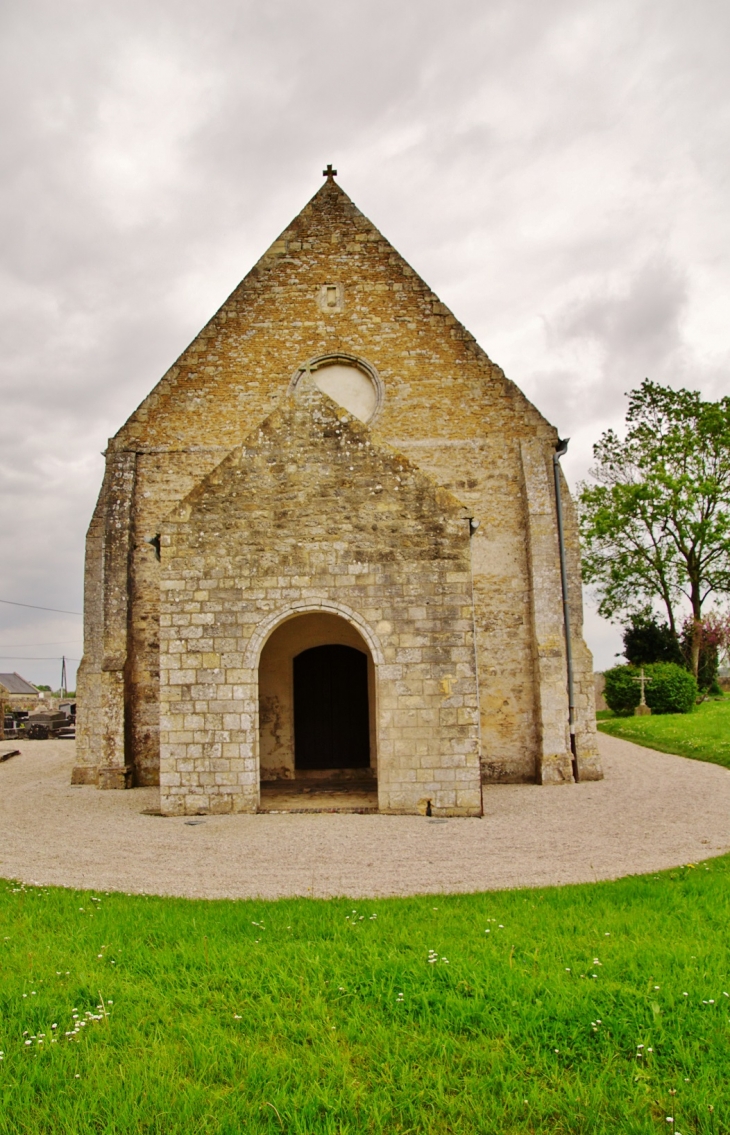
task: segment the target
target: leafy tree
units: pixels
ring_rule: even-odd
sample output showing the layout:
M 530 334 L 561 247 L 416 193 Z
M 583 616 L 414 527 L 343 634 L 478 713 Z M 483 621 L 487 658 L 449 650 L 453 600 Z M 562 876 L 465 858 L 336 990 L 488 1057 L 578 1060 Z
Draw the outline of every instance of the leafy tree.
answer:
M 676 636 L 666 623 L 660 623 L 649 610 L 633 615 L 630 624 L 623 629 L 624 654 L 629 664 L 639 667 L 652 663 L 665 662 L 680 664 L 684 662 L 682 651 Z
M 722 693 L 718 682 L 718 674 L 720 659 L 727 656 L 730 645 L 730 616 L 713 610 L 703 616 L 699 633 L 699 655 L 697 677 L 699 689 L 704 692 Z M 682 630 L 681 646 L 686 664 L 691 667 L 692 648 L 697 634 L 697 624 L 689 616 L 684 622 Z
M 581 484 L 579 494 L 584 580 L 596 586 L 600 599 L 599 612 L 605 617 L 637 614 L 658 601 L 664 608 L 671 633 L 678 639 L 678 611 L 684 599 L 689 601 L 693 622 L 691 665 L 696 677 L 698 670 L 703 605 L 710 594 L 730 592 L 730 396 L 715 402 L 704 401 L 698 392 L 666 388 L 647 379 L 629 395 L 626 438 L 622 440 L 612 429 L 603 434 L 594 448 L 596 467 L 590 471 L 597 484 Z

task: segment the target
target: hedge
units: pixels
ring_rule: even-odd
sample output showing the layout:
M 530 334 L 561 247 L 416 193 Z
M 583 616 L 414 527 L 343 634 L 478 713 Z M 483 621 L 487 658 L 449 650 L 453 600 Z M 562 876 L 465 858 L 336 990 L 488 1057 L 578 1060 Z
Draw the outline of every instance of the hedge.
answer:
M 698 687 L 694 676 L 681 666 L 671 663 L 654 663 L 643 667 L 647 681 L 645 698 L 653 713 L 661 714 L 690 712 L 698 697 Z M 615 667 L 605 673 L 605 685 L 604 696 L 607 704 L 612 711 L 620 715 L 631 714 L 640 701 L 640 683 L 636 679 L 641 675 L 638 667 L 626 665 Z

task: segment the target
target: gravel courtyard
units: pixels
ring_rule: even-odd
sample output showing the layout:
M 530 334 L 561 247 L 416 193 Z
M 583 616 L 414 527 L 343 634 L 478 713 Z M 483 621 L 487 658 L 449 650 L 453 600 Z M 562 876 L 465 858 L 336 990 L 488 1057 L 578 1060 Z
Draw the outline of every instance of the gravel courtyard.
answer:
M 0 764 L 0 876 L 38 884 L 203 898 L 367 897 L 470 891 L 588 882 L 667 868 L 730 851 L 730 771 L 718 766 L 651 751 L 601 734 L 599 740 L 606 779 L 562 788 L 520 785 L 486 787 L 483 819 L 437 819 L 373 815 L 285 814 L 165 818 L 144 813 L 157 807 L 157 789 L 101 792 L 91 787 L 70 787 L 70 774 L 74 759 L 74 742 L 21 742 L 21 755 Z M 15 746 L 5 741 L 0 753 Z

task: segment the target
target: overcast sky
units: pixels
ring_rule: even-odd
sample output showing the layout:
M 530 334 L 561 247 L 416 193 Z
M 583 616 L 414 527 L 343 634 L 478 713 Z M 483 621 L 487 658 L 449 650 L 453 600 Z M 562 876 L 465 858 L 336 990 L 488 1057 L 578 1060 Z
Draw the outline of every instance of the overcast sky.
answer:
M 592 444 L 608 425 L 621 426 L 628 392 L 645 378 L 700 389 L 710 398 L 727 392 L 730 211 L 729 3 L 717 0 L 243 0 L 5 0 L 0 17 L 2 263 L 0 278 L 0 599 L 81 611 L 84 533 L 101 483 L 104 445 L 269 244 L 318 188 L 324 163 L 334 163 L 342 186 L 570 442 L 564 465 L 572 485 L 587 472 Z M 61 654 L 80 659 L 80 618 L 0 604 L 0 667 L 57 687 Z M 610 665 L 621 644 L 616 630 L 589 613 L 586 634 L 599 669 Z

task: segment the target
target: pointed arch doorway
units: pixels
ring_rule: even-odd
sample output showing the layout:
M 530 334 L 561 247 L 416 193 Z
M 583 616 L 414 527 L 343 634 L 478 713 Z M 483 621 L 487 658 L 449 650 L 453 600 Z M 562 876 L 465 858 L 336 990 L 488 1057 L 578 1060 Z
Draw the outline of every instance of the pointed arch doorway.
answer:
M 262 649 L 259 666 L 259 745 L 261 776 L 261 811 L 377 811 L 377 763 L 375 719 L 375 667 L 367 644 L 351 622 L 330 612 L 309 612 L 287 620 L 275 629 Z

